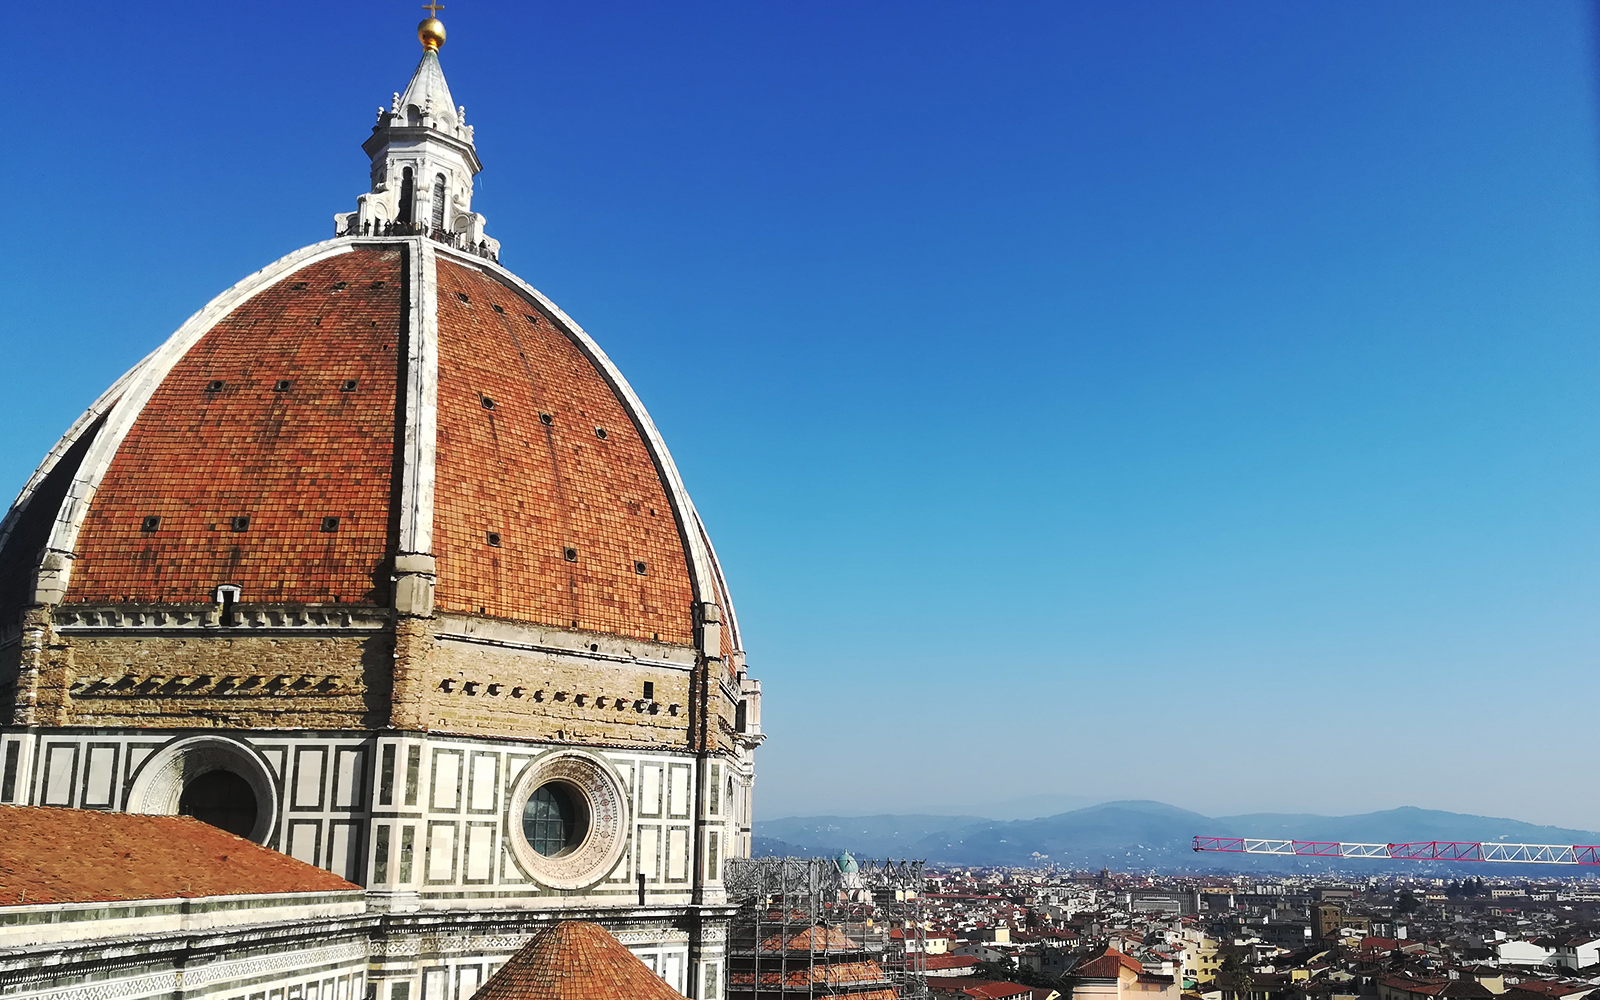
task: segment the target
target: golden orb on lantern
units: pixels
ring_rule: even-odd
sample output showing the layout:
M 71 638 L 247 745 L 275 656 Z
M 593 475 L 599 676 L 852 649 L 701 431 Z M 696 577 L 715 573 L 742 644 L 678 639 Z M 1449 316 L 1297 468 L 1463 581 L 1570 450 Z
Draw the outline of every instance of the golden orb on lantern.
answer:
M 429 17 L 419 23 L 417 30 L 418 37 L 425 49 L 436 52 L 444 43 L 446 39 L 446 33 L 444 25 L 436 17 Z

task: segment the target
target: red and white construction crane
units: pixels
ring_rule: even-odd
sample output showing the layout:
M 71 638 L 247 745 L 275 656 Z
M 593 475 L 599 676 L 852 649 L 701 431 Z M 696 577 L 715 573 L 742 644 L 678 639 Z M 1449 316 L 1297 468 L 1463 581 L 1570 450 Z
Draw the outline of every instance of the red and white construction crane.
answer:
M 1268 838 L 1196 837 L 1192 838 L 1195 852 L 1210 851 L 1302 857 L 1388 859 L 1426 861 L 1472 861 L 1572 865 L 1600 865 L 1600 846 L 1523 844 L 1495 842 L 1434 841 L 1386 844 L 1306 841 Z

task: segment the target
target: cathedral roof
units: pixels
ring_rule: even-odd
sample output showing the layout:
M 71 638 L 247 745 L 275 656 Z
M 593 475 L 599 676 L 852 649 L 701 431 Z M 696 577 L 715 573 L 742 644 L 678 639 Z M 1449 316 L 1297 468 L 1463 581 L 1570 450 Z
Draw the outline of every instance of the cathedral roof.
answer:
M 397 553 L 427 553 L 437 561 L 437 609 L 684 645 L 693 643 L 696 603 L 727 604 L 707 535 L 660 435 L 626 380 L 596 344 L 553 303 L 493 261 L 418 237 L 337 239 L 291 254 L 219 296 L 98 400 L 43 463 L 0 530 L 0 605 L 24 605 L 33 575 L 51 552 L 60 555 L 61 604 L 185 604 L 211 601 L 218 585 L 238 586 L 241 604 L 386 606 Z
M 45 458 L 0 527 L 0 625 L 29 605 L 199 605 L 221 600 L 222 587 L 242 606 L 395 608 L 403 574 L 427 579 L 431 609 L 687 647 L 708 634 L 731 669 L 739 638 L 711 543 L 660 434 L 627 380 L 594 341 L 551 301 L 498 263 L 498 248 L 469 204 L 478 164 L 469 128 L 461 124 L 435 50 L 427 49 L 405 92 L 364 145 L 374 161 L 372 188 L 356 212 L 338 216 L 340 237 L 289 254 L 218 296 L 102 395 Z
M 61 808 L 0 806 L 0 906 L 261 894 L 324 892 L 359 892 L 360 888 L 333 874 L 188 817 L 142 815 Z
M 681 996 L 601 926 L 592 922 L 564 921 L 540 931 L 474 994 L 474 1000 L 684 1000 Z

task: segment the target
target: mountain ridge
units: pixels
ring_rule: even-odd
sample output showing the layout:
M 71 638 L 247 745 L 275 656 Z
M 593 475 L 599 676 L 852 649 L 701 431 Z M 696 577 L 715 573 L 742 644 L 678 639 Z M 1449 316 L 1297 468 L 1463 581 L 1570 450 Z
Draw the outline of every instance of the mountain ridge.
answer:
M 1193 852 L 1192 836 L 1253 837 L 1376 843 L 1446 840 L 1570 844 L 1600 844 L 1600 833 L 1412 806 L 1344 816 L 1260 812 L 1215 818 L 1149 799 L 1101 803 L 1035 819 L 995 820 L 972 816 L 906 815 L 785 817 L 755 822 L 755 854 L 809 854 L 830 856 L 847 849 L 863 856 L 904 856 L 957 864 L 1099 868 L 1142 871 L 1215 873 L 1234 871 L 1466 872 L 1531 871 L 1528 865 L 1333 859 Z M 1571 866 L 1540 866 L 1571 873 Z

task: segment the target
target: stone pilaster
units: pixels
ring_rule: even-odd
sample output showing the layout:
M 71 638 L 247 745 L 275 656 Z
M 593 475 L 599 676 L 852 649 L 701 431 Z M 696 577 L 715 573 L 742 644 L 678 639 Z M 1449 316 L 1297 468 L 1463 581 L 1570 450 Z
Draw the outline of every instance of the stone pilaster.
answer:
M 40 680 L 49 647 L 54 640 L 49 606 L 33 606 L 24 611 L 21 622 L 18 674 L 16 681 L 12 715 L 9 721 L 12 725 L 30 727 L 38 725 L 38 701 Z

